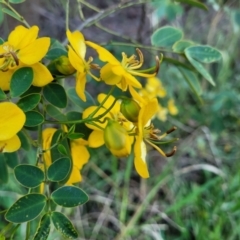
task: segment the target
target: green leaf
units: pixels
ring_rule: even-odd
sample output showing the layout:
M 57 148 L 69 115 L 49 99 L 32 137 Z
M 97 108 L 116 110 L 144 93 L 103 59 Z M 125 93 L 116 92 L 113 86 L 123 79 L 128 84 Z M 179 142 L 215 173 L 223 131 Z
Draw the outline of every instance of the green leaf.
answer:
M 41 194 L 35 193 L 31 193 L 20 198 L 10 207 L 5 215 L 6 220 L 10 222 L 17 223 L 21 223 L 30 221 L 38 217 L 43 210 L 46 204 L 47 200 L 45 196 Z
M 65 108 L 67 104 L 67 97 L 66 93 L 64 89 L 61 85 L 55 83 L 51 83 L 47 85 L 43 88 L 43 95 L 48 102 L 55 106 L 59 108 Z
M 25 113 L 26 117 L 26 119 L 25 126 L 30 127 L 38 126 L 39 125 L 43 123 L 44 121 L 44 119 L 43 114 L 42 116 L 39 112 L 35 111 L 29 111 Z
M 30 150 L 30 145 L 29 140 L 25 133 L 23 132 L 25 131 L 21 131 L 17 133 L 18 137 L 20 138 L 21 144 L 21 148 L 22 148 L 26 151 Z
M 69 98 L 74 104 L 78 106 L 78 111 L 81 112 L 82 112 L 87 108 L 93 105 L 97 105 L 96 104 L 94 100 L 91 95 L 87 92 L 85 91 L 86 98 L 86 102 L 82 101 L 77 94 L 75 88 L 70 88 L 67 90 L 67 94 Z
M 65 156 L 68 156 L 68 152 L 65 147 L 61 144 L 58 144 L 57 148 L 60 153 Z
M 215 62 L 221 59 L 222 57 L 221 53 L 216 49 L 209 46 L 194 46 L 190 47 L 189 46 L 186 50 L 185 48 L 185 53 L 187 56 L 192 58 L 200 62 L 205 63 L 210 63 Z
M 36 233 L 33 239 L 34 240 L 47 240 L 48 237 L 50 232 L 51 225 L 51 221 L 50 214 L 48 213 L 46 213 L 41 219 L 39 223 L 39 225 Z
M 70 170 L 71 166 L 71 160 L 68 158 L 64 157 L 57 160 L 49 166 L 48 170 L 47 171 L 48 178 L 50 181 L 57 182 L 64 180 L 67 176 Z
M 14 152 L 10 153 L 4 153 L 4 155 L 6 162 L 9 167 L 13 169 L 14 168 L 18 165 L 18 156 L 17 152 Z
M 189 5 L 194 6 L 200 8 L 204 10 L 208 10 L 207 6 L 204 4 L 196 0 L 174 0 L 177 2 L 189 4 Z
M 27 96 L 31 94 L 35 94 L 40 93 L 41 95 L 42 87 L 31 86 L 28 90 L 21 95 L 21 97 L 23 97 Z
M 178 41 L 174 44 L 172 48 L 174 52 L 181 53 L 183 53 L 185 49 L 189 47 L 194 45 L 194 43 L 190 41 L 185 40 L 181 40 L 179 41 Z
M 200 102 L 202 102 L 202 99 L 200 97 L 202 93 L 202 89 L 198 79 L 195 73 L 194 72 L 184 68 L 179 67 L 179 69 L 180 71 L 187 83 L 190 87 L 193 92 L 197 97 Z
M 79 139 L 84 137 L 84 134 L 80 133 L 70 133 L 72 134 L 68 134 L 68 138 L 71 140 Z
M 8 171 L 6 161 L 5 162 L 5 157 L 3 153 L 0 153 L 0 183 L 7 183 L 8 181 Z
M 22 22 L 22 19 L 16 14 L 10 10 L 6 8 L 2 8 L 2 13 L 3 11 L 6 15 L 7 14 L 16 19 L 20 22 Z
M 29 89 L 32 83 L 33 79 L 33 69 L 29 67 L 23 67 L 17 70 L 16 70 L 12 76 L 10 83 L 10 93 L 12 97 L 18 97 Z
M 64 187 L 59 188 L 52 193 L 51 196 L 52 200 L 57 204 L 64 207 L 75 207 L 82 204 L 86 203 L 88 200 L 88 196 L 84 191 L 77 187 L 73 186 L 62 186 Z
M 240 27 L 240 10 L 235 10 L 237 11 L 233 12 L 233 21 L 236 26 Z
M 215 83 L 213 79 L 212 78 L 212 77 L 208 72 L 203 66 L 203 65 L 186 54 L 187 57 L 189 61 L 202 76 L 207 80 L 214 86 L 215 86 Z
M 68 54 L 66 50 L 66 48 L 64 48 L 64 47 L 59 41 L 52 38 L 51 39 L 51 45 L 49 50 L 45 57 L 46 58 L 50 60 L 54 60 L 58 58 L 59 57 L 64 56 L 62 55 L 68 56 Z
M 0 91 L 0 100 L 4 100 L 8 98 L 7 97 L 3 90 L 1 88 Z M 1 43 L 0 42 L 0 44 L 1 44 Z
M 17 104 L 21 109 L 25 112 L 29 111 L 33 109 L 37 106 L 41 99 L 41 95 L 39 94 L 32 94 L 28 95 L 20 99 Z
M 78 233 L 77 232 L 73 226 L 71 222 L 66 216 L 59 212 L 52 212 L 51 214 L 51 218 L 54 225 L 57 230 L 66 238 L 74 239 L 78 237 Z
M 26 187 L 31 188 L 33 188 L 39 186 L 44 180 L 44 174 L 42 170 L 38 167 L 31 165 L 27 165 L 23 164 L 21 165 L 17 165 L 19 166 L 15 167 L 14 172 L 16 178 L 19 182 L 21 184 Z
M 163 27 L 156 30 L 151 37 L 152 46 L 153 45 L 159 47 L 166 47 L 164 48 L 172 47 L 173 44 L 183 38 L 183 32 L 179 29 L 173 27 L 167 26 L 165 27 Z
M 67 117 L 62 113 L 57 108 L 50 104 L 49 103 L 46 107 L 46 111 L 49 116 L 59 121 L 66 121 L 67 119 Z
M 14 4 L 18 4 L 24 2 L 26 0 L 9 0 L 10 3 Z

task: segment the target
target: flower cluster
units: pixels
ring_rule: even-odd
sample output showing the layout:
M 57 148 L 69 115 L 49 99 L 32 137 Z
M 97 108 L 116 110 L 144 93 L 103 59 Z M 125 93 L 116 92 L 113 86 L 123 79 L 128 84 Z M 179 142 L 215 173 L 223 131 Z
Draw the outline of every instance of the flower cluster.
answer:
M 158 97 L 165 97 L 166 91 L 162 86 L 160 80 L 156 78 L 159 69 L 160 61 L 156 56 L 156 66 L 145 70 L 140 69 L 144 63 L 144 56 L 140 49 L 136 49 L 138 57 L 134 55 L 129 57 L 126 53 L 122 53 L 122 60 L 120 61 L 104 47 L 90 41 L 86 41 L 82 33 L 78 31 L 72 32 L 68 29 L 66 33 L 70 45 L 60 50 L 64 53 L 51 60 L 46 67 L 41 60 L 51 51 L 52 42 L 49 37 L 37 38 L 39 29 L 36 25 L 28 29 L 22 26 L 18 26 L 10 34 L 7 40 L 0 45 L 0 88 L 10 102 L 0 102 L 0 146 L 1 152 L 9 152 L 19 150 L 21 143 L 17 134 L 24 126 L 31 127 L 32 117 L 42 115 L 42 121 L 35 123 L 41 131 L 37 132 L 42 135 L 39 139 L 37 146 L 41 153 L 37 159 L 36 165 L 46 172 L 57 159 L 52 151 L 58 146 L 61 154 L 66 155 L 71 159 L 71 165 L 67 179 L 65 179 L 64 184 L 73 184 L 82 181 L 80 171 L 84 164 L 88 162 L 90 155 L 87 148 L 96 148 L 105 145 L 115 157 L 128 157 L 133 151 L 135 168 L 139 175 L 147 179 L 149 175 L 146 158 L 146 143 L 153 147 L 162 155 L 166 157 L 172 156 L 176 152 L 176 147 L 167 155 L 158 145 L 161 139 L 174 130 L 174 128 L 164 134 L 160 135 L 160 130 L 155 128 L 152 119 L 156 116 L 160 116 L 164 110 L 158 102 Z M 59 110 L 53 110 L 53 106 L 47 106 L 46 100 L 60 108 L 57 102 L 50 100 L 61 93 L 54 91 L 54 86 L 60 86 L 59 78 L 65 78 L 75 74 L 76 78 L 76 95 L 83 103 L 87 101 L 86 93 L 87 75 L 98 82 L 113 86 L 109 94 L 103 93 L 97 95 L 98 105 L 89 106 L 82 111 L 82 116 L 73 120 L 68 118 L 66 113 L 62 114 Z M 33 75 L 31 83 L 20 95 L 13 94 L 14 90 L 13 75 L 16 79 L 16 75 L 23 68 L 32 69 Z M 95 64 L 92 57 L 86 58 L 87 48 L 90 48 L 97 53 L 101 64 Z M 76 130 L 78 124 L 85 125 L 91 132 L 88 137 L 81 133 L 81 129 Z M 168 110 L 172 115 L 177 114 L 177 110 L 171 98 L 168 103 Z M 122 92 L 122 96 L 116 98 L 112 94 L 115 85 Z M 32 106 L 33 102 L 27 102 L 27 108 L 24 104 L 23 98 L 29 97 L 32 101 L 39 97 L 38 102 Z M 26 96 L 22 94 L 30 89 L 32 85 L 41 89 L 37 92 L 29 92 Z M 147 79 L 144 89 L 137 77 L 142 77 Z M 57 129 L 64 129 L 57 138 Z M 17 79 L 24 85 L 24 79 Z M 126 93 L 130 93 L 131 97 L 125 97 Z M 51 121 L 52 116 L 57 121 Z M 59 121 L 58 115 L 63 116 Z M 52 95 L 48 95 L 49 88 Z M 48 126 L 49 122 L 55 126 Z M 66 145 L 61 145 L 64 140 Z M 100 73 L 95 75 L 96 71 Z

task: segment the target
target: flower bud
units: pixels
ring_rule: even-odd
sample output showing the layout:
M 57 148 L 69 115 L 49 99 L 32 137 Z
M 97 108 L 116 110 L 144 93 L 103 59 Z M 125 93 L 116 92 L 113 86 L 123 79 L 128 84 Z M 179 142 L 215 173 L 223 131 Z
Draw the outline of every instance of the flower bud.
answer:
M 104 140 L 107 147 L 111 152 L 114 155 L 118 157 L 124 157 L 129 155 L 131 151 L 131 142 L 130 137 L 127 132 L 127 130 L 116 121 L 110 119 L 109 118 L 108 123 L 104 130 Z
M 69 75 L 73 74 L 76 70 L 74 69 L 69 60 L 68 57 L 63 55 L 64 56 L 62 56 L 58 58 L 54 61 L 56 67 L 59 72 L 65 75 Z
M 140 109 L 140 107 L 138 103 L 132 99 L 128 98 L 124 98 L 121 103 L 120 110 L 120 111 L 124 116 L 126 119 L 132 122 L 136 122 L 138 121 L 138 117 Z

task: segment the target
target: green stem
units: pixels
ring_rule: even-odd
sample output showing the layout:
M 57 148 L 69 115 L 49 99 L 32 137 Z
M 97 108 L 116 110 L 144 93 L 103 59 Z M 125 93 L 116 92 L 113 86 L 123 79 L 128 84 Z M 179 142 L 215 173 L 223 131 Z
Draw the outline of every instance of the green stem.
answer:
M 67 0 L 66 3 L 66 30 L 70 29 L 69 28 L 69 0 Z
M 83 0 L 77 0 L 78 3 L 81 3 L 91 9 L 99 13 L 100 12 L 102 11 L 93 5 Z
M 2 0 L 1 3 L 7 6 L 12 12 L 18 16 L 20 22 L 22 22 L 26 27 L 30 28 L 31 27 L 28 23 L 24 18 L 24 17 L 19 14 L 9 3 L 9 2 L 4 1 L 6 0 Z
M 124 224 L 126 220 L 127 208 L 128 208 L 129 192 L 129 182 L 132 170 L 133 162 L 133 155 L 130 155 L 130 156 L 127 161 L 127 166 L 124 177 L 124 183 L 123 194 L 121 207 L 120 212 L 120 218 L 119 216 L 120 222 Z
M 9 223 L 5 228 L 4 227 L 0 233 L 0 237 L 2 235 L 3 236 L 5 234 L 12 228 L 13 224 L 14 223 Z
M 19 228 L 20 224 L 17 224 L 11 231 L 11 235 L 10 240 L 13 240 L 14 235 L 18 228 Z

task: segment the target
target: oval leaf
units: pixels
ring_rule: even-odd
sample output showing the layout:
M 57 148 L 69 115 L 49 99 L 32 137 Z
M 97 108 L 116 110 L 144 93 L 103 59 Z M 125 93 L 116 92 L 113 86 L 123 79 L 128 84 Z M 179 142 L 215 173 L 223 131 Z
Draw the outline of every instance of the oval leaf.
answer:
M 75 207 L 82 204 L 86 203 L 88 200 L 88 196 L 84 191 L 77 187 L 73 186 L 64 186 L 54 191 L 51 195 L 52 200 L 57 204 L 64 207 Z
M 93 105 L 97 105 L 96 104 L 94 100 L 91 95 L 87 92 L 85 91 L 86 98 L 86 102 L 82 101 L 77 94 L 75 88 L 70 88 L 67 90 L 67 94 L 69 98 L 73 103 L 79 107 L 78 110 L 79 112 L 83 112 L 84 109 Z
M 57 230 L 66 238 L 74 239 L 78 237 L 78 233 L 77 232 L 73 226 L 71 222 L 66 216 L 59 212 L 52 212 L 51 214 L 51 218 L 54 225 Z
M 16 179 L 24 186 L 29 188 L 33 188 L 36 187 L 42 183 L 44 179 L 44 175 L 43 171 L 39 168 L 35 166 L 22 164 L 23 165 L 17 165 L 19 166 L 15 167 L 14 171 Z
M 187 53 L 186 55 L 189 61 L 202 76 L 207 80 L 214 86 L 215 86 L 215 82 L 213 81 L 212 77 L 209 73 L 203 66 L 202 64 L 192 58 Z
M 46 111 L 49 116 L 59 121 L 66 121 L 67 119 L 67 117 L 62 113 L 57 108 L 50 104 L 49 103 L 46 107 Z
M 0 100 L 4 100 L 8 98 L 7 97 L 3 90 L 1 88 L 0 91 Z M 1 44 L 1 43 L 0 42 L 0 44 Z
M 61 85 L 55 83 L 51 83 L 47 85 L 43 88 L 43 95 L 46 100 L 53 105 L 59 108 L 65 108 L 67 104 L 67 97 L 66 93 L 64 89 Z
M 173 27 L 167 26 L 165 27 L 163 27 L 156 30 L 151 37 L 152 46 L 153 45 L 159 47 L 172 47 L 173 44 L 178 41 L 183 37 L 183 34 L 181 30 Z
M 5 157 L 3 153 L 0 153 L 0 183 L 3 182 L 3 183 L 7 183 L 8 181 L 8 172 L 7 165 L 5 159 Z
M 29 89 L 32 83 L 33 79 L 33 69 L 29 67 L 24 67 L 15 71 L 13 75 L 12 76 L 10 83 L 10 93 L 12 97 L 18 97 Z
M 45 196 L 41 194 L 33 193 L 24 196 L 20 198 L 10 207 L 5 215 L 6 220 L 10 222 L 17 223 L 21 223 L 30 221 L 34 219 L 39 216 L 39 215 L 43 210 L 46 204 L 47 200 Z
M 222 57 L 221 53 L 216 49 L 209 46 L 194 46 L 190 47 L 189 46 L 186 50 L 185 48 L 185 53 L 187 56 L 192 58 L 200 62 L 205 63 L 210 63 L 215 62 L 221 59 Z
M 172 48 L 174 52 L 181 53 L 183 53 L 185 49 L 189 47 L 194 45 L 194 43 L 190 41 L 183 40 L 179 40 L 181 41 L 178 41 L 174 44 Z
M 9 0 L 10 3 L 14 4 L 18 4 L 24 2 L 26 0 Z
M 21 143 L 21 148 L 22 148 L 26 151 L 28 151 L 30 149 L 30 145 L 29 140 L 25 133 L 23 132 L 25 131 L 21 131 L 17 133 L 17 134 L 20 139 Z
M 34 240 L 47 240 L 47 239 L 49 235 L 51 223 L 51 219 L 49 214 L 48 213 L 44 215 L 41 219 L 39 223 L 39 225 L 36 233 L 34 237 Z
M 40 94 L 31 94 L 26 96 L 22 98 L 21 98 L 17 104 L 21 109 L 25 112 L 29 111 L 35 108 L 38 104 L 40 102 L 41 96 Z
M 57 148 L 60 153 L 65 156 L 68 156 L 68 153 L 65 147 L 63 146 L 65 145 L 59 144 L 58 144 Z
M 71 162 L 69 158 L 65 158 L 65 157 L 57 160 L 49 166 L 48 170 L 47 171 L 48 179 L 54 182 L 58 182 L 64 180 L 67 176 L 70 170 L 71 164 Z
M 17 152 L 13 152 L 11 153 L 4 153 L 4 156 L 7 164 L 10 168 L 14 169 L 18 164 L 18 156 Z
M 44 122 L 44 118 L 39 112 L 35 111 L 29 111 L 25 113 L 26 117 L 26 119 L 25 126 L 30 127 L 38 126 L 39 125 Z
M 20 22 L 22 21 L 22 20 L 19 15 L 18 15 L 12 11 L 6 8 L 2 8 L 2 13 L 3 11 L 6 15 L 7 14 L 16 19 Z

